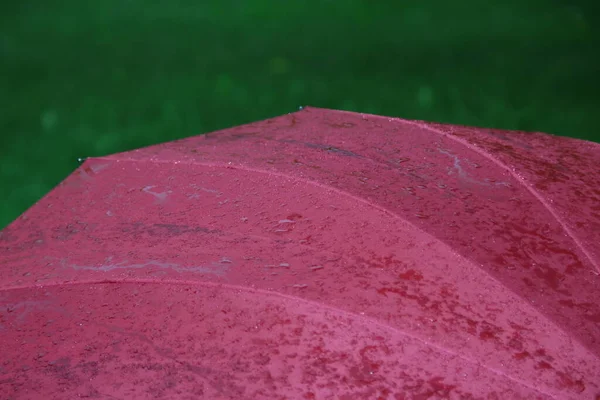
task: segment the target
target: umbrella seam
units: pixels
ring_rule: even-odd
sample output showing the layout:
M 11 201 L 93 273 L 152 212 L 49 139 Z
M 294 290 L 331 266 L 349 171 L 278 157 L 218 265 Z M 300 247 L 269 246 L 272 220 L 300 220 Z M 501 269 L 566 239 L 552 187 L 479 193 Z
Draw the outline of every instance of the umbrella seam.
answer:
M 449 135 L 426 124 L 407 120 L 401 120 L 402 122 L 425 129 L 438 134 L 443 135 L 460 144 L 483 156 L 505 170 L 516 180 L 520 183 L 546 208 L 589 261 L 592 266 L 596 270 L 595 274 L 600 274 L 600 266 L 595 260 L 592 254 L 588 251 L 584 245 L 571 230 L 566 223 L 549 203 L 545 201 L 541 194 L 522 178 L 501 161 L 485 150 L 453 135 Z

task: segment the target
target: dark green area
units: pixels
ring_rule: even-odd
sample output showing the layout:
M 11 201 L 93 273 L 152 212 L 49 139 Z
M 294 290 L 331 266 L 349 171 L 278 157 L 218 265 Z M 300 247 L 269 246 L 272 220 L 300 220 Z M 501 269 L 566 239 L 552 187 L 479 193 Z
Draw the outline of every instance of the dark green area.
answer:
M 78 157 L 103 155 L 246 123 L 291 112 L 303 105 L 351 110 L 406 118 L 510 129 L 533 130 L 600 141 L 594 117 L 598 110 L 598 44 L 592 2 L 536 0 L 524 1 L 409 1 L 305 0 L 301 1 L 227 0 L 105 0 L 94 2 L 66 0 L 2 1 L 0 11 L 0 228 L 9 223 L 76 168 Z

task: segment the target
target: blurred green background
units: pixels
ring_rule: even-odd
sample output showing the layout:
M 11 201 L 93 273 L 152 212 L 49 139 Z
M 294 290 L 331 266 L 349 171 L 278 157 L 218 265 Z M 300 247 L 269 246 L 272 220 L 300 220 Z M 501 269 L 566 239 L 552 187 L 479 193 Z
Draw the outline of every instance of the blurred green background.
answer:
M 503 1 L 464 0 L 457 2 L 440 1 L 308 0 L 299 1 L 229 0 L 105 0 L 93 2 L 69 0 L 22 0 L 0 4 L 0 229 L 13 220 L 77 167 L 77 157 L 98 156 L 216 130 L 295 111 L 301 104 L 402 117 L 479 126 L 540 131 L 600 141 L 594 114 L 598 111 L 598 32 L 594 20 L 596 2 L 547 0 Z

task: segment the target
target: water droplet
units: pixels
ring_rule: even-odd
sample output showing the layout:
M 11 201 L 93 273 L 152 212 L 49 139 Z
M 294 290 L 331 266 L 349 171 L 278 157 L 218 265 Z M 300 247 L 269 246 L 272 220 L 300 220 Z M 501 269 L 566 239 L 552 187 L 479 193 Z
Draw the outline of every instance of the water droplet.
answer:
M 309 286 L 306 284 L 295 284 L 293 285 L 292 286 L 292 287 L 302 289 L 306 288 Z

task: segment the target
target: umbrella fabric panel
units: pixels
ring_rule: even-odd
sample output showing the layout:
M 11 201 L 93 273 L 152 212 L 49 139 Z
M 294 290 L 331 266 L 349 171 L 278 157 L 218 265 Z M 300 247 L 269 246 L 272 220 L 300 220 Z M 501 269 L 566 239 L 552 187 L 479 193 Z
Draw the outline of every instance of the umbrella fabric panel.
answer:
M 384 398 L 398 393 L 455 398 L 578 398 L 600 394 L 597 248 L 584 233 L 599 222 L 592 206 L 595 187 L 583 169 L 599 157 L 595 146 L 535 133 L 526 147 L 523 134 L 454 127 L 309 108 L 301 112 L 216 133 L 88 161 L 22 217 L 0 233 L 3 348 L 12 349 L 3 377 L 15 394 L 27 387 L 42 389 L 55 371 L 41 366 L 62 359 L 63 371 L 80 377 L 55 387 L 70 393 L 94 393 L 111 383 L 110 394 L 144 397 L 147 389 L 159 397 L 201 391 L 211 398 L 294 396 L 301 390 L 306 397 Z M 573 178 L 537 185 L 533 172 L 520 172 L 517 164 L 560 157 L 553 145 L 571 148 L 581 162 L 561 172 Z M 56 334 L 45 325 L 51 313 L 64 341 L 75 346 L 61 354 L 55 347 Z M 514 158 L 492 143 L 513 140 Z M 144 360 L 135 359 L 134 348 L 143 348 Z M 128 337 L 119 351 L 109 346 Z M 296 356 L 285 346 L 293 337 Z M 579 208 L 572 206 L 577 196 L 584 196 Z M 21 350 L 10 348 L 15 341 L 23 342 Z M 94 343 L 90 354 L 84 351 L 85 343 Z M 242 354 L 253 367 L 240 365 Z M 85 367 L 86 356 L 97 369 Z M 121 365 L 120 374 L 109 372 Z

